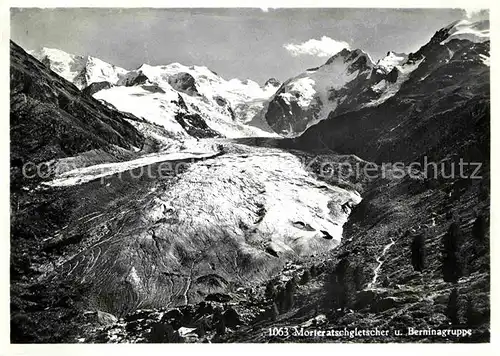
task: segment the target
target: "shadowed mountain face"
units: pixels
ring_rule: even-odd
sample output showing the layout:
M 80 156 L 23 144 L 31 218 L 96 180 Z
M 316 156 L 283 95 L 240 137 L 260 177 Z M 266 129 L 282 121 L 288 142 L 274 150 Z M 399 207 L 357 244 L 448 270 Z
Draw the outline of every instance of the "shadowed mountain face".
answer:
M 331 135 L 338 135 L 340 145 L 348 141 L 353 143 L 345 149 L 355 152 L 368 135 L 374 135 L 373 131 L 386 132 L 396 126 L 403 120 L 395 118 L 394 114 L 417 115 L 426 114 L 426 110 L 445 110 L 441 99 L 457 106 L 467 98 L 482 95 L 489 91 L 487 78 L 489 71 L 489 21 L 470 23 L 466 21 L 460 21 L 438 31 L 429 42 L 418 51 L 409 55 L 390 52 L 375 64 L 369 55 L 361 50 L 343 50 L 331 58 L 322 66 L 311 69 L 285 82 L 271 99 L 263 115 L 271 127 L 283 136 L 295 137 L 326 118 L 342 117 L 334 121 L 329 120 L 329 124 L 317 125 L 316 130 L 325 132 L 325 139 Z M 386 112 L 387 117 L 373 118 L 377 112 Z M 374 152 L 373 146 L 367 146 L 364 152 Z M 317 144 L 321 140 L 310 139 L 311 145 Z M 433 107 L 438 101 L 440 108 Z
M 380 162 L 401 160 L 405 162 L 421 159 L 424 154 L 441 159 L 451 154 L 459 154 L 480 160 L 488 158 L 489 145 L 489 68 L 484 62 L 484 58 L 489 56 L 489 41 L 480 43 L 454 39 L 444 44 L 440 44 L 448 35 L 444 29 L 436 33 L 429 43 L 413 54 L 409 54 L 409 61 L 420 63 L 394 96 L 378 106 L 364 108 L 339 115 L 331 113 L 328 119 L 310 128 L 297 141 L 298 147 L 312 149 L 330 149 L 344 153 L 354 153 L 364 158 Z
M 390 52 L 376 64 L 361 50 L 339 52 L 324 65 L 280 84 L 272 79 L 264 86 L 278 92 L 267 101 L 257 83 L 225 81 L 203 67 L 159 66 L 128 72 L 123 86 L 101 81 L 88 85 L 82 92 L 11 43 L 11 152 L 13 161 L 11 203 L 11 324 L 13 342 L 83 341 L 88 342 L 212 342 L 353 341 L 349 336 L 331 337 L 266 335 L 270 327 L 383 329 L 392 332 L 386 342 L 484 342 L 489 340 L 489 146 L 490 138 L 489 47 L 485 25 L 457 22 L 437 32 L 426 45 L 409 55 Z M 425 160 L 442 163 L 447 169 L 461 160 L 480 163 L 479 179 L 470 179 L 475 167 L 465 166 L 466 178 L 456 175 L 432 178 L 411 163 Z M 276 132 L 296 138 L 256 137 L 230 140 L 219 136 L 221 130 L 240 130 L 247 119 L 262 123 L 263 116 Z M 77 164 L 52 173 L 45 181 L 20 179 L 20 168 L 27 161 Z M 408 335 L 407 327 L 422 329 L 472 329 L 471 336 Z M 128 105 L 141 114 L 141 118 L 115 110 Z M 343 167 L 362 168 L 357 174 L 344 176 Z M 380 337 L 362 336 L 356 342 L 380 342 Z M 400 162 L 406 173 L 401 176 L 392 164 Z M 235 103 L 237 122 L 233 124 L 230 109 Z M 255 88 L 255 93 L 247 96 L 242 88 Z M 362 169 L 375 166 L 375 176 Z M 216 111 L 221 121 L 211 119 Z
M 133 148 L 141 149 L 144 144 L 144 136 L 125 119 L 137 119 L 133 116 L 113 110 L 94 99 L 83 95 L 75 86 L 48 69 L 11 41 L 10 46 L 11 63 L 10 68 L 11 109 L 10 120 L 11 150 L 11 165 L 18 173 L 23 164 L 30 162 L 36 164 L 87 152 L 99 150 L 118 159 L 129 157 L 134 153 Z

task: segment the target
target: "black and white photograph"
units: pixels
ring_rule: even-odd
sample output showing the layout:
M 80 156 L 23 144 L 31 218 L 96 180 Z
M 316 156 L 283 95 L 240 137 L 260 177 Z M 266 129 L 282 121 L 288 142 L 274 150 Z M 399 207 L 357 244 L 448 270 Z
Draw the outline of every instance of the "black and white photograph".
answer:
M 157 344 L 198 343 L 443 344 L 491 343 L 490 278 L 490 9 L 472 8 L 256 7 L 186 7 L 180 2 L 172 7 L 10 7 L 9 70 L 9 175 L 10 238 L 9 306 L 10 344 Z

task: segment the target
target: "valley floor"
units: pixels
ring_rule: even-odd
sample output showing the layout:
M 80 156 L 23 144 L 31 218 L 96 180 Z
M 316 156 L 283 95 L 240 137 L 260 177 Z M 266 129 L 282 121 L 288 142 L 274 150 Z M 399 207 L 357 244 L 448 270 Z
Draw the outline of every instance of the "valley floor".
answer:
M 476 301 L 488 296 L 489 277 L 482 264 L 486 255 L 475 262 L 457 286 L 444 282 L 440 274 L 438 245 L 448 226 L 447 210 L 462 216 L 464 231 L 468 232 L 475 216 L 467 210 L 482 211 L 488 207 L 479 198 L 479 185 L 470 186 L 456 196 L 455 205 L 450 207 L 445 185 L 429 189 L 422 182 L 405 179 L 368 181 L 361 177 L 357 185 L 316 176 L 318 167 L 307 163 L 313 157 L 304 153 L 269 147 L 256 147 L 221 139 L 206 139 L 184 152 L 149 155 L 129 162 L 106 164 L 69 171 L 18 197 L 13 222 L 14 237 L 20 238 L 13 249 L 14 269 L 23 271 L 13 284 L 13 321 L 19 340 L 57 341 L 136 342 L 151 342 L 156 325 L 176 325 L 177 340 L 238 342 L 335 341 L 381 342 L 371 337 L 353 340 L 348 337 L 335 340 L 305 337 L 292 339 L 264 334 L 271 327 L 342 328 L 381 328 L 393 331 L 412 326 L 423 328 L 465 327 L 463 316 L 459 325 L 450 325 L 446 315 L 449 292 L 454 288 L 477 305 L 475 340 L 484 341 L 487 336 L 486 321 L 489 306 Z M 435 225 L 429 228 L 429 255 L 426 273 L 413 273 L 408 253 L 411 236 L 405 231 L 427 225 L 432 212 L 437 212 Z M 309 269 L 315 269 L 310 278 L 297 286 L 293 306 L 278 311 L 279 315 L 270 316 L 273 300 L 265 296 L 265 287 L 271 280 L 279 291 L 292 279 L 297 280 Z M 337 302 L 338 265 L 347 262 L 348 270 L 357 271 L 356 291 L 351 293 L 348 302 Z M 54 337 L 50 323 L 39 330 L 34 326 L 42 320 L 55 322 L 62 317 L 74 321 L 78 326 Z M 389 338 L 384 341 L 435 341 L 436 337 L 418 338 L 406 336 Z M 356 157 L 327 154 L 316 158 L 337 161 L 360 160 Z M 227 333 L 216 332 L 219 315 L 226 315 Z M 199 331 L 201 323 L 207 327 L 206 336 L 186 336 L 190 328 Z M 82 316 L 96 311 L 100 317 L 92 322 Z M 173 342 L 172 335 L 159 337 L 155 342 Z M 23 256 L 30 256 L 30 262 L 23 262 Z M 363 192 L 364 201 L 354 187 Z M 102 316 L 111 314 L 105 323 Z M 25 324 L 17 325 L 19 317 Z M 100 323 L 110 325 L 95 328 Z
M 30 272 L 23 277 L 25 286 L 59 280 L 74 284 L 91 284 L 85 296 L 87 309 L 104 311 L 120 316 L 145 307 L 171 307 L 198 302 L 208 295 L 260 284 L 275 275 L 288 260 L 304 258 L 331 250 L 340 243 L 342 228 L 351 210 L 344 205 L 355 206 L 361 199 L 357 192 L 319 181 L 306 169 L 299 157 L 279 149 L 252 147 L 224 140 L 206 139 L 181 152 L 152 154 L 130 161 L 96 165 L 67 171 L 18 197 L 13 228 L 21 235 L 34 235 L 37 242 L 35 251 L 26 252 L 28 241 L 20 244 L 19 255 L 36 255 L 30 262 Z

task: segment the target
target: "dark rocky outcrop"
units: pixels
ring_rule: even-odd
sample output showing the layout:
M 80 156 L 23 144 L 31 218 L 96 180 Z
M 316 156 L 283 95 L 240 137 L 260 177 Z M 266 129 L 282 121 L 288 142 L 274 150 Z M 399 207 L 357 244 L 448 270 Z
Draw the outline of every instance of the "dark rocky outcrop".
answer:
M 196 82 L 194 77 L 188 73 L 183 72 L 170 76 L 168 79 L 169 84 L 176 90 L 185 93 L 189 95 L 199 95 L 198 91 L 196 87 Z
M 101 90 L 108 89 L 114 86 L 110 83 L 105 81 L 104 82 L 100 82 L 92 83 L 83 89 L 82 92 L 85 95 L 90 98 L 91 97 L 97 92 Z
M 182 112 L 178 112 L 175 117 L 176 121 L 180 124 L 189 135 L 196 138 L 221 137 L 221 134 L 216 131 L 212 129 L 207 125 L 205 121 L 198 113 L 190 114 Z
M 271 78 L 269 79 L 265 82 L 264 87 L 265 87 L 269 85 L 275 87 L 279 87 L 281 85 L 280 81 L 279 81 L 275 78 Z

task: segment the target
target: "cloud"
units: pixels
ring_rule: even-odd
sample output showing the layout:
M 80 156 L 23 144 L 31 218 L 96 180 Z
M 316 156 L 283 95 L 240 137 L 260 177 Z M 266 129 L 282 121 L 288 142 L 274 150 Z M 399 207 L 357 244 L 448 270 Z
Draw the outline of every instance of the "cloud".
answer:
M 279 9 L 276 7 L 261 7 L 260 9 L 264 12 L 266 13 L 270 11 L 271 10 Z
M 467 9 L 463 9 L 467 18 L 467 19 L 471 20 L 476 21 L 484 19 L 488 19 L 489 15 L 489 10 L 485 9 L 477 8 L 465 8 Z
M 349 45 L 347 42 L 334 40 L 326 36 L 322 36 L 320 40 L 314 39 L 309 39 L 308 41 L 298 44 L 289 43 L 282 46 L 293 56 L 305 55 L 309 55 L 321 57 L 329 57 L 339 52 L 345 48 L 349 49 Z

